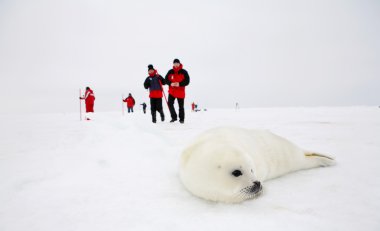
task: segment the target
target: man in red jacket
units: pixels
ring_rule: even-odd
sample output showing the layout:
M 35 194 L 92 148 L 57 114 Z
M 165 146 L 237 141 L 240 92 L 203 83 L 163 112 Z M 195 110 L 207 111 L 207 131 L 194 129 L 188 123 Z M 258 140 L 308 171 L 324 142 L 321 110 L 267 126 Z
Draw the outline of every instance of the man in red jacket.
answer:
M 86 87 L 86 91 L 84 96 L 79 98 L 82 100 L 85 100 L 86 110 L 86 120 L 90 120 L 89 116 L 88 118 L 88 113 L 93 113 L 94 111 L 94 105 L 95 97 L 92 89 L 89 88 L 91 87 Z
M 151 106 L 152 122 L 156 124 L 156 112 L 159 112 L 161 118 L 161 122 L 165 120 L 162 104 L 163 91 L 162 87 L 165 83 L 165 81 L 163 77 L 156 72 L 158 71 L 154 69 L 153 65 L 149 64 L 151 65 L 148 65 L 148 72 L 149 76 L 145 79 L 144 84 L 144 88 L 147 89 L 149 88 L 150 106 Z
M 130 92 L 127 98 L 122 101 L 127 103 L 128 113 L 132 112 L 133 114 L 133 108 L 135 104 L 135 101 Z
M 183 67 L 183 66 L 178 59 L 174 59 L 173 64 L 173 69 L 169 70 L 165 78 L 166 82 L 169 86 L 169 93 L 168 102 L 169 108 L 171 115 L 172 120 L 169 122 L 175 122 L 177 119 L 177 114 L 174 108 L 174 102 L 176 98 L 179 106 L 179 117 L 180 123 L 184 123 L 185 116 L 184 105 L 185 91 L 185 87 L 189 84 L 190 80 L 188 73 Z

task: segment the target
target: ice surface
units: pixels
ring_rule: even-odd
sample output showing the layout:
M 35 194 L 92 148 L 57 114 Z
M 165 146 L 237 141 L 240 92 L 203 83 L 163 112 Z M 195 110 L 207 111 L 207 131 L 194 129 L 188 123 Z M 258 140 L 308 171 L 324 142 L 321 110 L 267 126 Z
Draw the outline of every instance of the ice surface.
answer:
M 168 119 L 163 123 L 152 124 L 149 112 L 145 115 L 140 111 L 122 117 L 120 112 L 106 113 L 97 113 L 92 121 L 80 121 L 77 114 L 0 115 L 0 231 L 34 231 L 105 230 L 109 231 L 128 230 L 326 230 L 380 230 L 380 122 L 380 109 L 375 107 L 319 108 L 264 108 L 232 110 L 222 109 L 213 109 L 196 113 L 187 112 L 186 124 L 169 124 Z M 208 202 L 193 196 L 181 185 L 178 175 L 178 163 L 181 150 L 199 133 L 210 127 L 230 125 L 252 128 L 268 129 L 277 134 L 285 137 L 304 148 L 334 156 L 337 160 L 337 166 L 296 172 L 264 183 L 264 193 L 259 198 L 238 204 L 227 204 Z

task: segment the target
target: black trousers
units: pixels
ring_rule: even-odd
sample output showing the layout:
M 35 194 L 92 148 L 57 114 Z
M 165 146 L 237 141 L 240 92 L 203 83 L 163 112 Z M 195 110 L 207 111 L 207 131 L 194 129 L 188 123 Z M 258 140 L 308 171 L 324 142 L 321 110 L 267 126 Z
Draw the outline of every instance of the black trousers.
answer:
M 150 98 L 151 111 L 152 117 L 152 121 L 156 121 L 156 112 L 159 112 L 162 120 L 164 117 L 164 115 L 162 105 L 162 98 Z
M 179 117 L 180 121 L 184 121 L 185 117 L 184 104 L 184 98 L 176 98 L 169 94 L 168 100 L 169 108 L 171 114 L 171 118 L 174 120 L 177 120 L 177 114 L 174 107 L 174 103 L 175 99 L 177 99 L 179 107 Z

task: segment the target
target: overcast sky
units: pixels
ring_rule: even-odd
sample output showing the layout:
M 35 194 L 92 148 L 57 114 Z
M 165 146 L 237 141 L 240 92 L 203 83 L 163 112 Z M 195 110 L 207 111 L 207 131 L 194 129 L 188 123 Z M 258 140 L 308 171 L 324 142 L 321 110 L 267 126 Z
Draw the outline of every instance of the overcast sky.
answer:
M 0 113 L 15 112 L 75 112 L 78 108 L 79 88 L 92 87 L 96 95 L 95 110 L 101 111 L 120 110 L 121 95 L 131 92 L 138 103 L 148 100 L 148 94 L 142 85 L 147 75 L 147 65 L 151 63 L 157 68 L 159 73 L 164 76 L 171 67 L 174 58 L 179 58 L 190 75 L 191 82 L 187 89 L 186 103 L 196 102 L 202 107 L 233 107 L 236 101 L 243 107 L 316 106 L 380 105 L 380 1 L 358 0 L 326 0 L 254 1 L 250 0 L 212 1 L 197 0 L 179 1 L 162 0 L 158 1 L 92 0 L 36 0 L 32 1 L 0 0 Z

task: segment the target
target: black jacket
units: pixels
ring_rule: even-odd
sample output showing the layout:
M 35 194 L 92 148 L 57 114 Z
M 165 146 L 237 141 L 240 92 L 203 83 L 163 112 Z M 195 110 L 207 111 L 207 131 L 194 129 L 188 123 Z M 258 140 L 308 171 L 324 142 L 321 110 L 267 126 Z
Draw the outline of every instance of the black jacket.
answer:
M 161 86 L 159 82 L 160 81 L 162 85 L 165 85 L 166 81 L 164 79 L 161 75 L 157 75 L 153 77 L 149 76 L 148 76 L 144 82 L 144 88 L 147 89 L 149 88 L 151 90 L 149 91 L 158 90 L 162 91 Z

